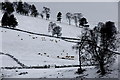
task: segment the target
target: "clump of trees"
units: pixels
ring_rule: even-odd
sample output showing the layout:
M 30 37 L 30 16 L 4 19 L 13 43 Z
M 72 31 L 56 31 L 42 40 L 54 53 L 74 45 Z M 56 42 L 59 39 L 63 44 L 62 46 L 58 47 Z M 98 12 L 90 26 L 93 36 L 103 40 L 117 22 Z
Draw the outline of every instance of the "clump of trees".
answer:
M 79 67 L 78 72 L 82 73 L 80 72 L 82 72 L 81 64 L 81 60 L 83 57 L 87 57 L 86 56 L 82 56 L 83 54 L 86 55 L 86 54 L 91 56 L 91 59 L 92 63 L 97 64 L 96 67 L 98 70 L 97 72 L 101 74 L 101 75 L 105 75 L 109 70 L 112 63 L 113 65 L 116 56 L 114 51 L 116 51 L 118 46 L 117 45 L 117 40 L 116 36 L 117 34 L 117 30 L 115 26 L 115 23 L 110 21 L 103 23 L 99 23 L 99 25 L 98 26 L 100 27 L 95 27 L 92 31 L 89 27 L 84 27 L 80 41 L 77 45 L 78 46 L 77 49 L 79 49 L 79 53 L 80 69 Z
M 2 9 L 5 13 L 6 11 L 10 13 L 11 13 L 15 11 L 20 14 L 23 15 L 29 16 L 30 15 L 34 17 L 37 17 L 39 15 L 38 11 L 33 3 L 32 5 L 31 5 L 26 2 L 18 1 L 20 2 L 12 2 L 14 3 L 8 2 L 2 2 Z
M 2 9 L 4 14 L 1 21 L 2 26 L 6 26 L 7 27 L 8 26 L 14 28 L 18 25 L 18 23 L 15 17 L 14 18 L 14 14 L 11 14 L 14 12 L 14 8 L 12 3 L 8 2 L 3 3 L 2 1 Z
M 8 14 L 10 13 L 5 12 L 2 18 L 1 22 L 2 26 L 8 27 L 6 26 L 8 26 L 12 28 L 15 28 L 18 24 L 17 20 L 16 19 L 13 14 Z
M 32 5 L 26 2 L 22 2 L 21 0 L 18 2 L 12 2 L 14 3 L 8 2 L 2 2 L 2 9 L 5 13 L 7 11 L 9 14 L 15 11 L 20 14 L 23 15 L 30 16 L 28 15 L 35 17 L 39 16 L 40 15 L 43 20 L 45 14 L 46 20 L 49 20 L 50 18 L 50 8 L 46 7 L 43 7 L 43 10 L 40 14 L 36 8 L 36 7 L 33 3 Z M 77 27 L 80 26 L 78 27 L 82 26 L 83 27 L 86 23 L 87 25 L 87 19 L 83 17 L 82 13 L 73 13 L 73 14 L 69 12 L 67 14 L 66 12 L 66 17 L 69 22 L 69 25 L 71 25 L 71 21 L 72 19 Z M 57 21 L 61 23 L 62 17 L 62 12 L 58 12 L 57 15 Z
M 73 15 L 73 19 L 75 23 L 76 27 L 78 27 L 78 23 L 81 18 L 83 17 L 82 13 L 74 13 Z
M 54 22 L 50 22 L 48 26 L 48 32 L 51 32 L 52 34 L 52 36 L 57 35 L 57 37 L 61 36 L 62 35 L 61 30 L 62 32 L 62 28 L 55 23 Z
M 16 11 L 18 13 L 22 15 L 30 16 L 28 15 L 30 15 L 34 17 L 37 17 L 39 14 L 34 4 L 32 5 L 31 5 L 26 2 L 23 3 L 22 1 L 17 2 L 13 2 L 13 3 L 6 1 L 8 2 L 2 2 L 2 8 L 1 8 L 4 14 L 1 21 L 2 26 L 6 26 L 7 28 L 7 26 L 15 28 L 18 24 L 17 20 L 14 15 L 15 14 L 11 14 Z
M 28 17 L 29 14 L 34 17 L 37 17 L 39 15 L 38 11 L 33 3 L 32 5 L 31 5 L 26 2 L 22 3 L 24 2 L 20 1 L 16 4 L 17 6 L 16 10 L 17 12 L 18 13 L 23 15 L 27 15 Z
M 70 26 L 71 24 L 71 22 L 73 19 L 76 26 L 77 28 L 79 24 L 79 28 L 81 25 L 82 27 L 86 24 L 88 23 L 86 18 L 84 18 L 82 13 L 73 13 L 73 14 L 69 12 L 67 13 L 66 14 L 66 18 L 68 21 Z
M 20 0 L 16 5 L 17 7 L 16 8 L 16 12 L 20 14 L 23 14 L 23 4 Z
M 2 8 L 3 12 L 6 12 L 10 14 L 13 12 L 14 12 L 14 8 L 12 3 L 10 2 L 5 2 L 3 3 L 2 1 Z

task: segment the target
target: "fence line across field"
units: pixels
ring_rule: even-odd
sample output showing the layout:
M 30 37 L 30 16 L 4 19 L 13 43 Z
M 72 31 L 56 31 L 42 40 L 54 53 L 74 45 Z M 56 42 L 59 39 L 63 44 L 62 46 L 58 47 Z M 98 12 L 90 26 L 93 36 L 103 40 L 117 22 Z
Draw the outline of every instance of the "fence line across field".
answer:
M 81 43 L 80 40 L 82 39 L 75 38 L 63 37 L 58 37 L 45 34 L 36 33 L 32 32 L 19 29 L 12 28 L 6 27 L 4 27 L 0 26 L 0 28 L 10 29 L 13 30 L 26 33 L 31 34 L 42 36 L 45 36 L 54 38 L 61 39 L 67 42 L 77 43 Z M 118 55 L 120 55 L 120 53 L 115 51 L 107 50 L 114 53 Z M 96 47 L 101 48 L 99 46 Z M 86 41 L 86 40 L 85 39 L 85 41 Z
M 51 68 L 51 66 L 47 65 L 46 64 L 46 68 L 44 64 L 44 66 L 36 66 L 38 65 L 34 66 L 29 66 L 31 65 L 28 66 L 22 63 L 16 58 L 12 55 L 7 53 L 0 52 L 0 55 L 5 55 L 13 59 L 16 63 L 20 65 L 20 67 L 16 66 L 10 67 L 0 67 L 2 69 L 24 69 L 22 68 L 29 69 L 40 69 Z M 64 68 L 67 67 L 65 68 L 74 67 L 79 67 L 79 65 L 65 65 L 61 66 L 55 65 L 56 67 L 54 68 Z M 83 67 L 86 66 L 94 66 L 98 64 L 92 64 L 90 65 L 82 65 Z
M 5 27 L 0 26 L 0 28 L 10 29 L 13 30 L 22 32 L 32 34 L 41 36 L 45 36 L 50 37 L 62 39 L 65 40 L 63 39 L 76 40 L 81 40 L 77 38 L 62 37 L 58 37 L 50 35 L 38 33 L 33 32 L 20 29 L 13 28 Z

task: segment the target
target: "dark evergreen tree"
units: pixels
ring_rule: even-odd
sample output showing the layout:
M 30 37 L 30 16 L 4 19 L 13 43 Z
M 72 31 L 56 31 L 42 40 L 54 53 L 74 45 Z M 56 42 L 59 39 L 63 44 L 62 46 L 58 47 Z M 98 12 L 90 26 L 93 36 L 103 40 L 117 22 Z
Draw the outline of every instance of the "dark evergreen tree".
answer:
M 35 5 L 33 4 L 31 7 L 31 16 L 37 17 L 39 14 L 37 10 L 36 9 Z
M 11 14 L 13 11 L 14 13 L 14 7 L 12 3 L 8 2 L 6 2 L 6 7 L 7 7 L 6 11 Z
M 60 11 L 57 15 L 57 21 L 61 22 L 62 17 L 62 13 Z
M 13 11 L 14 13 L 14 8 L 13 4 L 9 2 L 4 2 L 6 3 L 2 3 L 2 10 L 3 10 L 8 13 L 11 14 Z
M 6 12 L 5 12 L 2 18 L 1 22 L 2 26 L 6 26 L 4 27 L 8 26 L 9 18 L 9 14 Z
M 19 1 L 16 9 L 17 13 L 18 13 L 22 14 L 23 10 L 23 3 L 20 1 Z
M 16 19 L 13 14 L 11 16 L 10 14 L 9 23 L 8 21 L 8 26 L 14 28 L 18 25 L 18 23 Z
M 79 27 L 82 26 L 83 26 L 88 23 L 86 18 L 81 18 L 79 21 Z

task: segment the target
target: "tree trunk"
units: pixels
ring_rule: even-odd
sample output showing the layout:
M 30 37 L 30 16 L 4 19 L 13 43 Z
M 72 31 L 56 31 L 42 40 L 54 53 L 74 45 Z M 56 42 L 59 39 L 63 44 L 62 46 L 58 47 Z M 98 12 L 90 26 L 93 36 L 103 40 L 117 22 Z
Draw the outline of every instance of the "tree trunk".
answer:
M 79 66 L 80 70 L 82 70 L 81 65 L 81 58 L 80 47 L 79 50 Z
M 101 75 L 104 75 L 105 73 L 104 65 L 104 61 L 100 61 L 99 64 L 100 62 L 100 67 Z
M 71 25 L 71 20 L 69 18 L 69 25 Z

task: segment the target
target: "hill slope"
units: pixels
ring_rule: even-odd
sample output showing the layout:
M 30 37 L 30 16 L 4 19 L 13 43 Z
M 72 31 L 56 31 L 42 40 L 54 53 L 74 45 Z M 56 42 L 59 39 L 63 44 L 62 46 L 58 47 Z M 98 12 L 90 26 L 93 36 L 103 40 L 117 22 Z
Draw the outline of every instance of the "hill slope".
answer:
M 72 46 L 76 44 L 68 42 L 67 42 L 60 39 L 47 37 L 34 35 L 29 34 L 21 32 L 11 30 L 7 29 L 0 28 L 0 34 L 2 38 L 1 44 L 2 44 L 0 51 L 6 53 L 13 55 L 16 58 L 21 62 L 26 65 L 29 66 L 40 66 L 49 65 L 53 66 L 58 65 L 77 65 L 78 63 L 78 53 L 74 50 L 72 50 Z M 68 78 L 81 77 L 92 78 L 99 77 L 99 75 L 96 75 L 96 69 L 93 68 L 95 67 L 83 67 L 87 70 L 86 71 L 84 74 L 80 75 L 75 74 L 75 70 L 76 72 L 77 68 L 68 68 L 56 69 L 52 68 L 48 69 L 41 69 L 37 70 L 33 69 L 20 69 L 16 71 L 17 70 L 8 70 L 4 69 L 2 73 L 6 76 L 4 77 L 16 77 L 31 78 L 29 77 L 36 78 L 41 78 L 45 77 L 50 78 L 58 78 L 56 77 L 63 78 Z M 39 17 L 37 18 L 15 14 L 15 15 L 18 20 L 19 24 L 20 25 L 16 28 L 44 34 L 48 34 L 50 35 L 52 34 L 47 32 L 48 26 L 49 21 L 39 18 Z M 62 36 L 72 37 L 76 37 L 81 34 L 81 28 L 78 28 L 74 26 L 70 26 L 64 23 L 56 23 L 62 27 L 62 31 L 63 35 Z M 2 60 L 5 60 L 1 62 L 6 65 L 1 65 L 1 67 L 11 66 L 19 66 L 18 64 L 8 57 L 4 56 L 1 56 Z M 118 78 L 118 74 L 117 63 L 115 63 L 114 70 L 114 72 L 105 76 L 106 77 Z M 61 57 L 66 58 L 66 56 L 73 56 L 75 57 L 71 60 L 65 59 L 60 59 L 63 58 Z M 24 72 L 28 72 L 28 74 L 24 75 L 25 74 L 21 75 L 19 74 Z M 3 14 L 0 11 L 0 20 Z M 45 74 L 43 75 L 39 75 L 40 74 Z M 59 56 L 60 58 L 57 57 Z M 34 75 L 35 74 L 36 74 L 38 75 Z
M 72 49 L 73 43 L 71 43 L 58 39 L 46 37 L 33 35 L 28 34 L 20 32 L 5 29 L 1 29 L 2 37 L 2 52 L 8 53 L 13 55 L 14 56 L 23 63 L 27 65 L 45 65 L 54 64 L 58 65 L 73 64 L 78 64 L 77 58 L 78 54 L 73 50 Z M 16 18 L 18 19 L 19 25 L 17 28 L 29 31 L 46 34 L 50 34 L 50 35 L 52 34 L 47 32 L 48 24 L 51 21 L 47 21 L 43 19 L 31 17 L 27 16 L 23 16 L 18 14 L 15 14 Z M 81 29 L 74 26 L 70 26 L 66 24 L 67 25 L 58 23 L 56 23 L 62 27 L 62 31 L 63 35 L 61 36 L 76 37 L 80 34 L 80 31 Z M 75 57 L 74 60 L 66 60 L 58 58 L 57 57 L 57 56 L 62 57 L 69 56 L 73 56 Z M 0 13 L 2 16 L 3 14 Z

